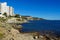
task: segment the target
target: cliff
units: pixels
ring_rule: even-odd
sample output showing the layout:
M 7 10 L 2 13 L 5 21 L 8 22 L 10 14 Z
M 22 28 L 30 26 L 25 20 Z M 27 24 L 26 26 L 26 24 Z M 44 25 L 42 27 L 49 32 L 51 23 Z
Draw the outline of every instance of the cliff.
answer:
M 31 20 L 45 20 L 45 19 L 37 17 L 27 16 L 21 16 L 22 19 Z

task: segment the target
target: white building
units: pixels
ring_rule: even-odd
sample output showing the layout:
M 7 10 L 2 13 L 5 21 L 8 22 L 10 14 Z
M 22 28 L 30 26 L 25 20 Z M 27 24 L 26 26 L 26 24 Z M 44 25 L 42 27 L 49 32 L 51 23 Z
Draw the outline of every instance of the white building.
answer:
M 13 16 L 14 15 L 14 11 L 13 7 L 7 6 L 7 3 L 5 1 L 4 3 L 0 3 L 0 15 L 4 15 L 2 14 L 7 13 L 7 16 L 10 16 L 8 15 Z
M 14 14 L 14 8 L 13 7 L 9 7 L 9 15 L 13 16 Z

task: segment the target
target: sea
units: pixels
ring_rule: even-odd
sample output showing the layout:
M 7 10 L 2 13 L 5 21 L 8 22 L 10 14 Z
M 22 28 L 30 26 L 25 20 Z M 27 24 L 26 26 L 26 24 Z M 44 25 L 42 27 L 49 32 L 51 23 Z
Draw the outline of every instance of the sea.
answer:
M 23 27 L 21 31 L 24 32 L 38 32 L 49 31 L 53 32 L 58 33 L 60 34 L 60 20 L 30 20 L 28 21 L 30 22 L 21 24 Z

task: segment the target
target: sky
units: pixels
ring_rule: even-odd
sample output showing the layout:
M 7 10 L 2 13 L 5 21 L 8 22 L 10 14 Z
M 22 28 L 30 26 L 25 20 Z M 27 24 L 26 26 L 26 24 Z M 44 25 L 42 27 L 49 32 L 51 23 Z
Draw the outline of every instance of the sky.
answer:
M 7 2 L 9 6 L 15 7 L 14 8 L 14 12 L 17 14 L 24 15 L 29 15 L 30 16 L 42 18 L 50 20 L 60 20 L 60 0 L 0 0 L 0 2 Z

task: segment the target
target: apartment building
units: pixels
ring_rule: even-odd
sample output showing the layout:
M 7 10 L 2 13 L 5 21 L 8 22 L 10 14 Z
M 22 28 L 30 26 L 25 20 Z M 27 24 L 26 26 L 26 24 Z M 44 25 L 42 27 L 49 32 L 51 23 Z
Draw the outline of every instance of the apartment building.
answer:
M 2 2 L 4 3 L 0 3 L 0 15 L 3 15 L 5 12 L 7 15 L 8 16 L 13 16 L 14 14 L 14 8 L 10 6 L 7 6 L 7 2 Z

